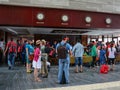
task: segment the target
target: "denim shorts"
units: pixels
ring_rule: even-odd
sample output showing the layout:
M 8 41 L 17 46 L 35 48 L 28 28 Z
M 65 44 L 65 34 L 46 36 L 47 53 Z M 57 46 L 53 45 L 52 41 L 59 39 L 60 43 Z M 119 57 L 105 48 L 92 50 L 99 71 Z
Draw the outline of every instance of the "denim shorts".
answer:
M 82 57 L 75 57 L 75 65 L 82 65 L 83 64 Z

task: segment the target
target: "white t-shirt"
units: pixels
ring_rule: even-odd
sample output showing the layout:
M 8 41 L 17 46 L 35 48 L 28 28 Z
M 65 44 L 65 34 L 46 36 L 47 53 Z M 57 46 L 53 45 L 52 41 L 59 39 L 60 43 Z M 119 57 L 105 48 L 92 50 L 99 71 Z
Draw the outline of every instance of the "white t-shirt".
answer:
M 111 51 L 111 48 L 108 48 L 108 53 L 109 51 L 108 58 L 115 58 L 116 48 L 114 47 L 113 46 Z

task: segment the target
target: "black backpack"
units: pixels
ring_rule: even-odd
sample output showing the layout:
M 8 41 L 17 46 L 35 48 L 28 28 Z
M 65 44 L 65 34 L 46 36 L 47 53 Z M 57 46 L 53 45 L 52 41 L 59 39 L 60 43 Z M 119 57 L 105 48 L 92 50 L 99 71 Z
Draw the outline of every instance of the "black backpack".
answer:
M 68 52 L 66 47 L 66 43 L 63 45 L 62 46 L 60 42 L 59 44 L 59 47 L 57 49 L 58 58 L 61 59 L 66 59 L 67 58 L 67 54 Z

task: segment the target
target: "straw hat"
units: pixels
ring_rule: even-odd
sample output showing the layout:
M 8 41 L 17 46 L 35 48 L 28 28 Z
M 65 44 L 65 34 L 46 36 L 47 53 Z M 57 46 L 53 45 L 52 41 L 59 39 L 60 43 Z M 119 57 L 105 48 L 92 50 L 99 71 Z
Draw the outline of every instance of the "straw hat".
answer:
M 39 45 L 41 41 L 39 40 L 37 40 L 36 43 L 36 45 Z
M 43 38 L 41 41 L 45 43 L 46 43 L 46 42 Z

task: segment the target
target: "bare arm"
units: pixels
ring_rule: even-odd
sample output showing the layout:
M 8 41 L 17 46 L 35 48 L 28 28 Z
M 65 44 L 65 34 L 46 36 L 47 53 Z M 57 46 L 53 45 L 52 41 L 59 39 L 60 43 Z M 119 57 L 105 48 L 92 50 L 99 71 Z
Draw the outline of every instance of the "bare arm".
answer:
M 5 55 L 8 49 L 8 46 L 7 46 L 4 52 L 4 56 Z

